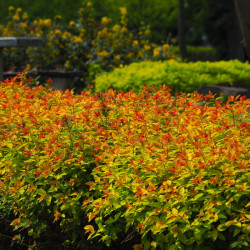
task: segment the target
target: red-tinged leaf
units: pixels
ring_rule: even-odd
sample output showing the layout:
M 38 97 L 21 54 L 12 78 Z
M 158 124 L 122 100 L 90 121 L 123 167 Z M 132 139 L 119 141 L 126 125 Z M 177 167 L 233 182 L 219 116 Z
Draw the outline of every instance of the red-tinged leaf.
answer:
M 14 219 L 11 223 L 11 225 L 13 225 L 15 227 L 19 225 L 20 225 L 21 222 L 19 218 L 18 219 Z
M 91 225 L 87 225 L 83 228 L 85 229 L 85 234 L 89 233 L 93 233 L 95 231 L 93 226 Z
M 56 210 L 54 216 L 54 222 L 58 220 L 61 214 L 56 208 Z
M 46 196 L 47 195 L 43 195 L 39 198 L 39 202 L 43 201 Z
M 92 155 L 94 156 L 96 161 L 98 161 L 102 160 L 102 156 L 99 156 L 95 154 Z
M 144 223 L 141 223 L 137 225 L 137 229 L 143 229 L 144 227 Z
M 90 203 L 92 203 L 92 201 L 90 200 L 87 200 L 83 201 L 83 204 L 86 205 Z
M 95 183 L 91 181 L 84 183 L 89 186 L 90 190 L 92 190 L 94 185 L 95 185 Z
M 141 188 L 137 187 L 137 194 L 136 192 L 135 197 L 139 197 L 137 198 L 141 199 L 142 193 L 143 193 Z
M 133 244 L 133 249 L 135 250 L 139 250 L 143 249 L 143 244 L 135 244 L 134 246 Z
M 174 167 L 170 167 L 169 170 L 170 173 L 175 173 L 176 171 L 176 169 Z
M 89 221 L 89 222 L 98 215 L 95 213 L 89 213 L 87 214 Z
M 76 196 L 80 194 L 78 192 L 74 192 L 69 196 Z

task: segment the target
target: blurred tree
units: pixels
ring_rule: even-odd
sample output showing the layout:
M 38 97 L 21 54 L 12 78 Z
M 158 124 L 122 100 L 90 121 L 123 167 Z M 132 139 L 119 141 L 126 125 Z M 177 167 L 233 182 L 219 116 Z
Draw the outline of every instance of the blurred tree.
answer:
M 95 10 L 95 15 L 98 19 L 103 16 L 107 16 L 112 19 L 113 22 L 118 23 L 120 20 L 120 14 L 119 7 L 126 7 L 127 9 L 128 28 L 132 30 L 138 30 L 141 26 L 142 23 L 149 26 L 151 30 L 152 41 L 156 43 L 160 43 L 165 42 L 169 40 L 173 37 L 177 37 L 177 30 L 178 8 L 178 2 L 175 0 L 164 0 L 166 1 L 158 0 L 102 0 L 100 5 L 100 0 L 92 0 L 93 6 Z M 83 0 L 86 4 L 89 0 Z
M 237 17 L 234 1 L 235 0 L 229 0 L 228 3 L 228 12 L 227 27 L 227 31 L 228 51 L 228 56 L 227 54 L 228 59 L 238 59 L 242 61 L 246 60 L 245 59 L 245 55 L 244 48 L 242 42 L 242 34 L 240 28 L 239 21 Z
M 42 0 L 44 1 L 36 0 L 10 0 L 6 1 L 0 1 L 0 24 L 6 22 L 5 18 L 8 13 L 8 8 L 9 6 L 13 6 L 16 8 L 21 8 L 28 13 L 29 16 L 31 20 L 33 20 L 39 18 L 52 18 L 57 15 L 61 15 L 62 17 L 62 21 L 64 22 L 68 22 L 73 19 L 77 18 L 77 11 L 80 7 L 82 1 L 80 0 L 68 1 L 70 0 Z
M 67 0 L 25 0 L 9 0 L 7 1 L 0 1 L 0 24 L 6 22 L 5 18 L 8 12 L 8 7 L 11 5 L 15 7 L 20 7 L 27 12 L 31 20 L 39 18 L 52 18 L 56 15 L 62 15 L 62 22 L 68 22 L 77 18 L 77 10 L 82 7 L 88 2 L 92 2 L 94 9 L 94 17 L 101 20 L 101 17 L 106 16 L 110 17 L 114 23 L 119 23 L 120 19 L 120 7 L 127 7 L 128 29 L 138 31 L 142 23 L 149 26 L 151 30 L 151 41 L 159 44 L 171 41 L 178 37 L 178 6 L 179 2 L 175 0 L 88 0 L 75 0 L 71 1 Z M 240 3 L 242 1 L 249 2 L 250 0 L 222 0 L 218 1 L 212 0 L 183 0 L 185 9 L 185 21 L 186 31 L 184 37 L 188 45 L 211 45 L 216 48 L 219 53 L 219 59 L 228 59 L 237 58 L 241 60 L 245 58 L 243 46 L 240 42 L 242 40 L 242 36 L 238 20 L 235 9 L 234 2 Z
M 240 25 L 244 40 L 243 41 L 246 51 L 249 59 L 250 57 L 250 1 L 248 0 L 234 0 L 235 5 L 237 13 L 239 20 Z
M 242 37 L 240 29 L 238 20 L 236 15 L 235 8 L 233 0 L 222 0 L 218 1 L 212 0 L 207 0 L 207 6 L 208 14 L 205 20 L 204 25 L 204 30 L 210 44 L 217 49 L 219 58 L 217 59 L 222 59 L 226 60 L 231 59 L 238 59 L 244 62 L 245 58 L 243 47 L 241 43 Z
M 207 41 L 205 40 L 205 36 L 204 25 L 208 16 L 209 16 L 207 2 L 209 1 L 205 0 L 185 0 L 185 9 L 186 29 L 186 36 L 187 44 L 198 45 L 198 46 L 202 45 L 206 45 Z
M 178 36 L 180 51 L 182 58 L 186 58 L 187 57 L 186 42 L 185 22 L 185 11 L 184 0 L 178 0 Z

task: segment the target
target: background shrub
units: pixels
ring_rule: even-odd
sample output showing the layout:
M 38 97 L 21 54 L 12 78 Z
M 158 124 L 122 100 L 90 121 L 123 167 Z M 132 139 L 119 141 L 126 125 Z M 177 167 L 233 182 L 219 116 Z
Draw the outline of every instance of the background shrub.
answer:
M 89 1 L 84 7 L 78 9 L 78 17 L 65 25 L 61 20 L 62 16 L 55 16 L 54 18 L 30 20 L 27 13 L 20 8 L 15 9 L 12 5 L 9 8 L 8 24 L 0 26 L 0 36 L 30 36 L 41 37 L 46 43 L 44 48 L 37 48 L 33 47 L 4 49 L 4 71 L 21 71 L 25 69 L 30 70 L 51 70 L 55 69 L 73 71 L 79 71 L 83 72 L 82 82 L 86 85 L 92 82 L 94 75 L 99 72 L 108 71 L 112 70 L 120 65 L 125 65 L 135 61 L 152 60 L 161 60 L 178 57 L 172 51 L 172 47 L 167 43 L 159 46 L 149 42 L 150 30 L 142 24 L 137 34 L 127 28 L 127 12 L 126 8 L 120 8 L 120 20 L 117 24 L 112 23 L 111 19 L 104 16 L 100 20 L 94 18 L 92 5 Z
M 212 85 L 224 83 L 245 82 L 250 88 L 250 77 L 248 73 L 250 69 L 249 63 L 243 63 L 237 60 L 213 62 L 192 62 L 184 63 L 170 60 L 168 61 L 152 62 L 152 61 L 133 63 L 127 66 L 115 69 L 114 71 L 108 73 L 104 73 L 98 76 L 95 80 L 97 92 L 106 90 L 110 88 L 119 91 L 128 91 L 132 89 L 137 92 L 141 90 L 144 85 L 155 86 L 163 85 L 164 84 L 168 86 L 174 91 L 193 92 L 199 87 L 205 85 Z

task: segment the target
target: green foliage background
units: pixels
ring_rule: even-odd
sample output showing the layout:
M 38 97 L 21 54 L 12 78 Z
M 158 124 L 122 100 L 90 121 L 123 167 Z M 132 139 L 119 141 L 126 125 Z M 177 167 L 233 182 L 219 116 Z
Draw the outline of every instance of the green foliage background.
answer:
M 119 23 L 120 19 L 120 7 L 127 7 L 128 28 L 131 30 L 138 30 L 142 22 L 151 27 L 151 38 L 152 42 L 159 43 L 171 42 L 177 44 L 176 38 L 178 34 L 178 1 L 176 0 L 120 0 L 91 0 L 94 8 L 94 16 L 97 20 L 104 16 L 107 16 L 112 19 L 113 23 Z M 230 51 L 235 50 L 230 45 L 230 39 L 239 35 L 230 32 L 236 27 L 231 27 L 232 23 L 238 20 L 233 20 L 229 13 L 235 12 L 233 0 L 223 0 L 219 1 L 211 0 L 185 0 L 185 8 L 186 26 L 187 30 L 186 35 L 187 44 L 195 46 L 206 45 L 210 45 L 216 48 L 221 59 L 241 59 L 237 56 L 230 57 Z M 67 24 L 70 20 L 74 20 L 77 16 L 77 10 L 86 4 L 90 0 L 46 0 L 42 1 L 36 0 L 9 0 L 7 1 L 0 1 L 0 24 L 6 22 L 6 18 L 8 11 L 8 6 L 21 7 L 29 14 L 30 19 L 45 18 L 51 18 L 57 15 L 62 15 L 62 20 Z
M 7 16 L 8 12 L 8 8 L 9 6 L 13 6 L 16 8 L 20 7 L 21 8 L 28 13 L 29 16 L 31 20 L 34 19 L 32 20 L 39 18 L 51 18 L 57 15 L 61 15 L 63 20 L 67 22 L 76 17 L 78 8 L 81 6 L 81 0 L 72 0 L 74 1 L 66 0 L 45 0 L 41 1 L 37 0 L 10 0 L 6 1 L 0 1 L 0 24 L 6 22 L 5 17 Z
M 126 7 L 128 15 L 128 28 L 138 29 L 141 25 L 141 21 L 147 25 L 149 25 L 152 31 L 152 40 L 158 43 L 177 36 L 178 1 L 174 0 L 168 0 L 164 1 L 160 0 L 91 0 L 91 1 L 95 10 L 95 17 L 100 18 L 103 16 L 107 16 L 112 18 L 113 22 L 118 23 L 120 18 L 119 7 Z M 213 41 L 214 38 L 211 36 L 216 28 L 221 27 L 225 24 L 227 17 L 227 5 L 224 0 L 216 2 L 212 0 L 204 1 L 206 0 L 185 0 L 186 16 L 186 25 L 188 29 L 187 38 L 189 44 L 201 43 L 201 37 L 205 30 L 209 33 L 208 36 Z M 39 1 L 37 0 L 27 0 L 25 1 L 19 0 L 0 1 L 0 24 L 5 22 L 5 18 L 8 12 L 8 6 L 21 7 L 28 13 L 31 19 L 40 18 L 51 18 L 57 15 L 62 15 L 63 20 L 67 22 L 73 19 L 77 16 L 77 11 L 80 7 L 85 5 L 90 0 L 50 0 Z M 217 17 L 216 22 L 213 20 L 215 16 Z M 211 23 L 207 21 L 213 21 Z
M 101 5 L 99 0 L 92 0 L 93 5 L 96 11 L 96 16 L 100 18 L 103 14 L 109 16 L 115 22 L 119 22 L 119 7 L 126 7 L 128 14 L 128 28 L 133 29 L 139 30 L 142 22 L 150 26 L 152 34 L 152 41 L 159 42 L 166 41 L 169 35 L 176 35 L 177 20 L 178 12 L 178 1 L 174 0 L 169 0 L 165 1 L 159 0 L 139 0 L 135 1 L 127 0 L 129 1 L 117 0 L 104 0 Z M 88 0 L 84 0 L 83 2 L 88 2 Z

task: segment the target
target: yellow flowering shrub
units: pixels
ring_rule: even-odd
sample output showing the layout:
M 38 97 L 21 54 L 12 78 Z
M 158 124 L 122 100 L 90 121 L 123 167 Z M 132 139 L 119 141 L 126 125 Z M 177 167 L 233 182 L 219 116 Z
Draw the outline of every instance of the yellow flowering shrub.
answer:
M 98 53 L 97 51 L 97 55 L 100 57 L 108 57 L 109 56 L 109 52 L 108 52 L 105 50 L 102 51 Z
M 171 49 L 168 44 L 162 46 L 151 44 L 149 40 L 150 30 L 143 24 L 137 35 L 127 28 L 127 12 L 126 8 L 120 8 L 121 16 L 120 23 L 113 24 L 111 19 L 105 16 L 101 18 L 100 22 L 93 17 L 93 8 L 91 2 L 88 2 L 85 7 L 78 10 L 78 19 L 70 21 L 66 26 L 61 23 L 61 16 L 56 16 L 52 19 L 44 19 L 30 20 L 26 12 L 19 8 L 16 9 L 12 6 L 9 7 L 9 22 L 4 26 L 0 26 L 0 36 L 28 36 L 41 37 L 46 43 L 45 48 L 28 48 L 23 49 L 17 48 L 6 49 L 4 52 L 5 70 L 7 70 L 14 64 L 16 69 L 21 70 L 25 69 L 28 64 L 31 69 L 60 69 L 84 72 L 85 84 L 93 83 L 93 75 L 105 71 L 110 71 L 121 65 L 126 65 L 133 62 L 150 59 L 155 60 L 165 60 L 176 56 L 170 53 Z
M 102 17 L 101 22 L 102 25 L 107 25 L 110 21 L 111 20 L 107 17 Z
M 160 54 L 160 52 L 161 52 L 159 48 L 155 48 L 153 51 L 153 54 L 154 58 L 158 58 Z
M 75 27 L 75 21 L 70 21 L 69 24 L 69 26 L 73 27 L 74 25 Z
M 151 50 L 151 46 L 149 45 L 144 45 L 144 49 L 147 50 Z

